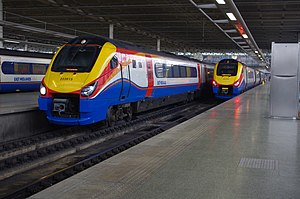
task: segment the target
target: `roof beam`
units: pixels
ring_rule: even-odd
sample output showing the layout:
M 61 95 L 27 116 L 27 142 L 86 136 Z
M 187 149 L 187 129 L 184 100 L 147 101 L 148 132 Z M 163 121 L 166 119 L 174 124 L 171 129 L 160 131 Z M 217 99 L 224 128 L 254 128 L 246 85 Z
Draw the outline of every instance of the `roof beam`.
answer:
M 75 35 L 72 35 L 58 32 L 45 29 L 42 29 L 34 27 L 21 24 L 11 22 L 2 20 L 0 20 L 0 24 L 3 26 L 7 26 L 12 27 L 23 30 L 28 31 L 30 31 L 38 33 L 48 34 L 53 36 L 62 37 L 69 39 L 76 37 Z
M 237 19 L 237 20 L 242 26 L 250 41 L 249 45 L 254 47 L 259 53 L 258 54 L 265 60 L 266 60 L 261 50 L 258 46 L 248 27 L 245 22 L 238 9 L 233 1 L 234 0 L 228 0 L 225 2 L 227 2 L 231 9 L 231 10 Z M 237 25 L 236 27 L 238 27 Z
M 52 3 L 47 0 L 37 0 L 44 3 L 48 5 L 53 5 L 54 7 L 58 7 L 63 10 L 73 13 L 78 14 L 84 17 L 100 22 L 104 22 L 110 24 L 114 24 L 116 28 L 117 27 L 120 27 L 133 32 L 137 34 L 143 35 L 147 37 L 154 38 L 160 38 L 162 42 L 163 41 L 167 43 L 172 43 L 170 44 L 176 45 L 182 48 L 183 48 L 188 45 L 187 44 L 178 42 L 166 37 L 144 30 L 141 29 L 137 27 L 132 26 L 125 24 L 122 22 L 103 17 L 94 17 L 93 15 L 89 15 L 83 11 L 81 12 L 82 11 L 78 11 L 79 8 L 81 10 L 84 8 L 80 7 L 76 9 L 66 4 L 63 5 L 55 3 Z M 145 7 L 145 5 L 153 5 L 151 4 L 142 4 L 137 6 Z M 120 6 L 123 7 L 128 7 L 128 5 L 127 4 Z M 168 8 L 169 7 L 174 5 L 173 4 L 169 4 Z M 159 4 L 152 4 L 156 6 Z M 162 6 L 166 4 L 160 4 Z M 110 5 L 113 6 L 117 6 L 115 5 Z
M 233 39 L 232 38 L 228 33 L 227 33 L 216 23 L 214 21 L 209 15 L 200 8 L 197 5 L 193 0 L 189 0 L 191 3 L 192 4 L 210 21 L 222 32 L 234 43 L 243 51 L 246 53 L 248 53 Z
M 225 19 L 220 19 L 222 20 L 214 20 L 214 23 L 224 24 L 229 23 L 229 20 Z

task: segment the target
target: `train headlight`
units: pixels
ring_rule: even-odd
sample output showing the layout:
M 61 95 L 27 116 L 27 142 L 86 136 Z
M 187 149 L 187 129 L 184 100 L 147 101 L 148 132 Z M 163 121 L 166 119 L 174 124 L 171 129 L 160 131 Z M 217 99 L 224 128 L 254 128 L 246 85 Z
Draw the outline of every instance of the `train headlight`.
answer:
M 241 84 L 243 80 L 243 76 L 242 76 L 232 85 L 235 87 L 239 87 Z
M 42 84 L 40 86 L 40 94 L 43 96 L 45 96 L 47 92 L 47 91 L 46 87 Z
M 233 84 L 235 85 L 233 86 L 238 87 L 240 85 L 240 81 L 239 80 Z
M 97 86 L 98 82 L 97 81 L 85 87 L 81 90 L 81 95 L 85 97 L 87 97 L 91 95 L 92 95 L 95 90 Z
M 214 79 L 212 82 L 212 85 L 215 87 L 219 86 L 218 85 Z

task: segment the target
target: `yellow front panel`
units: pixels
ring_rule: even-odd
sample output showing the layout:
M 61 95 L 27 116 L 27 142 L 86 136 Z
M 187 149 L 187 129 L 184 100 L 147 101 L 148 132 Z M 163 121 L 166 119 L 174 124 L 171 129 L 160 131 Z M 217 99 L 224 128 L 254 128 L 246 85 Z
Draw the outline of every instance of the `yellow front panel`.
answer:
M 217 63 L 215 68 L 214 69 L 214 80 L 215 80 L 217 84 L 224 85 L 231 85 L 235 83 L 239 78 L 242 72 L 242 65 L 239 61 L 237 71 L 237 75 L 233 76 L 225 74 L 221 76 L 217 75 L 217 73 L 218 63 Z
M 100 76 L 107 65 L 115 53 L 117 47 L 107 41 L 103 46 L 97 59 L 94 66 L 90 72 L 52 72 L 51 69 L 53 62 L 60 50 L 56 54 L 53 58 L 51 62 L 45 77 L 44 81 L 47 87 L 52 90 L 61 93 L 69 93 L 81 90 L 85 86 L 89 84 L 95 80 Z

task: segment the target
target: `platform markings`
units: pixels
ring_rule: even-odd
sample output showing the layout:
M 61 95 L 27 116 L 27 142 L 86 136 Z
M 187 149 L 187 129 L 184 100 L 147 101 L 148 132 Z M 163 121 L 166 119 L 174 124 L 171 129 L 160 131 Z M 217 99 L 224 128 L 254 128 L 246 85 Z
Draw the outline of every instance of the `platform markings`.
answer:
M 251 168 L 262 169 L 277 170 L 278 168 L 278 160 L 263 159 L 245 158 L 241 158 L 241 159 L 239 163 L 238 167 Z

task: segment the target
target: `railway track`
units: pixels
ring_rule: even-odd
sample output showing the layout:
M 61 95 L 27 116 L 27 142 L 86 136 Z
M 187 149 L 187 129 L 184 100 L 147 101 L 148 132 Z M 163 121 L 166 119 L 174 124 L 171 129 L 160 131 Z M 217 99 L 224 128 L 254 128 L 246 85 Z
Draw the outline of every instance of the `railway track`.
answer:
M 89 167 L 123 151 L 166 130 L 199 114 L 218 104 L 217 102 L 210 102 L 197 102 L 169 107 L 139 115 L 132 121 L 125 123 L 120 123 L 113 127 L 105 128 L 99 124 L 86 126 L 64 128 L 54 132 L 49 132 L 45 134 L 0 145 L 0 198 L 22 198 L 27 197 L 62 180 L 67 178 Z

